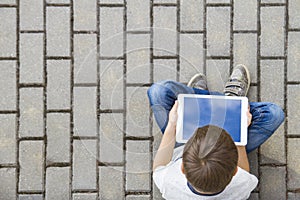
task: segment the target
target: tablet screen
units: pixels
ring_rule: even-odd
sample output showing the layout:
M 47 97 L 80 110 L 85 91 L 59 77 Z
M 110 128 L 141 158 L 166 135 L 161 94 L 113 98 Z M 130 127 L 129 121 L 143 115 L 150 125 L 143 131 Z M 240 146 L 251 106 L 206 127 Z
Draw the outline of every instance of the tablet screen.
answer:
M 184 97 L 183 127 L 183 139 L 188 140 L 192 136 L 194 132 L 198 127 L 202 127 L 208 125 L 215 125 L 224 129 L 229 133 L 235 142 L 241 142 L 241 115 L 242 101 L 238 99 L 229 99 L 207 98 L 200 98 Z

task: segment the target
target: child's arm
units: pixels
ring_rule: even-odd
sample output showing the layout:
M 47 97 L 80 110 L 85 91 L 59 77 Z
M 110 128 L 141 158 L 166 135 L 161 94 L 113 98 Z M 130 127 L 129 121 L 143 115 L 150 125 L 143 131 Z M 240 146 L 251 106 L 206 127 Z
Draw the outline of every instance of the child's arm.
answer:
M 238 154 L 238 166 L 243 169 L 247 171 L 248 173 L 250 170 L 249 163 L 247 155 L 245 146 L 237 146 Z
M 169 114 L 169 120 L 168 124 L 166 128 L 159 147 L 153 162 L 153 171 L 159 166 L 164 166 L 168 164 L 171 161 L 175 144 L 176 133 L 177 113 L 178 102 L 176 100 L 175 103 Z
M 243 169 L 249 172 L 250 170 L 249 163 L 247 155 L 245 146 L 237 146 L 238 154 L 238 166 Z M 249 105 L 247 114 L 248 122 L 248 126 L 250 125 L 252 120 L 252 116 L 250 112 L 250 107 Z

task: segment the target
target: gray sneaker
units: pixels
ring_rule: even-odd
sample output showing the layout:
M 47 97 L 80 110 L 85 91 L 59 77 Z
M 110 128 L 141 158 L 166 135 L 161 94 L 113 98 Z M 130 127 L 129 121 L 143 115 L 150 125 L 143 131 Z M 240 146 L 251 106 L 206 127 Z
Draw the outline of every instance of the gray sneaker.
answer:
M 232 73 L 229 79 L 225 85 L 224 94 L 227 96 L 246 96 L 250 86 L 250 75 L 249 71 L 246 66 L 240 64 L 235 67 L 234 68 Z
M 187 86 L 203 90 L 208 90 L 206 76 L 201 73 L 197 73 L 199 74 L 194 75 L 190 80 L 187 85 Z

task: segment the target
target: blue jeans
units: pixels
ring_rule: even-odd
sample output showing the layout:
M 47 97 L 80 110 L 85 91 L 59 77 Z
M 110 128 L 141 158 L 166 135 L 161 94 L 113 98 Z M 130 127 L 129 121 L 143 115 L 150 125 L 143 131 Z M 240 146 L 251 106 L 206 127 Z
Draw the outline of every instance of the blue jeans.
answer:
M 275 104 L 267 102 L 250 102 L 250 112 L 252 115 L 252 120 L 251 124 L 248 128 L 248 141 L 246 147 L 247 153 L 251 152 L 257 148 L 267 140 L 276 130 L 284 120 L 284 114 L 281 108 Z M 217 92 L 212 92 L 189 87 L 181 83 L 169 80 L 153 84 L 148 91 L 148 96 L 151 108 L 154 114 L 157 123 L 163 134 L 168 122 L 168 116 L 171 109 L 174 103 L 177 98 L 178 94 L 188 94 L 223 95 Z

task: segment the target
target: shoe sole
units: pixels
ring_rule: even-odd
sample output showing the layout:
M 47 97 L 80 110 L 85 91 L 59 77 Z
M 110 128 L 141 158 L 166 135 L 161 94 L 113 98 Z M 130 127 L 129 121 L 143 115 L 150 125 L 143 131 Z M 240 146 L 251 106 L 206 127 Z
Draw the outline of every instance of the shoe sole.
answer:
M 235 67 L 241 66 L 245 69 L 248 81 L 247 90 L 246 89 L 246 94 L 248 94 L 248 91 L 250 87 L 250 81 L 251 83 L 250 77 L 250 73 L 248 69 L 245 65 L 241 64 L 239 64 Z
M 191 87 L 192 82 L 199 76 L 206 76 L 204 74 L 200 73 L 196 74 L 190 79 L 190 80 L 187 85 L 189 87 Z

